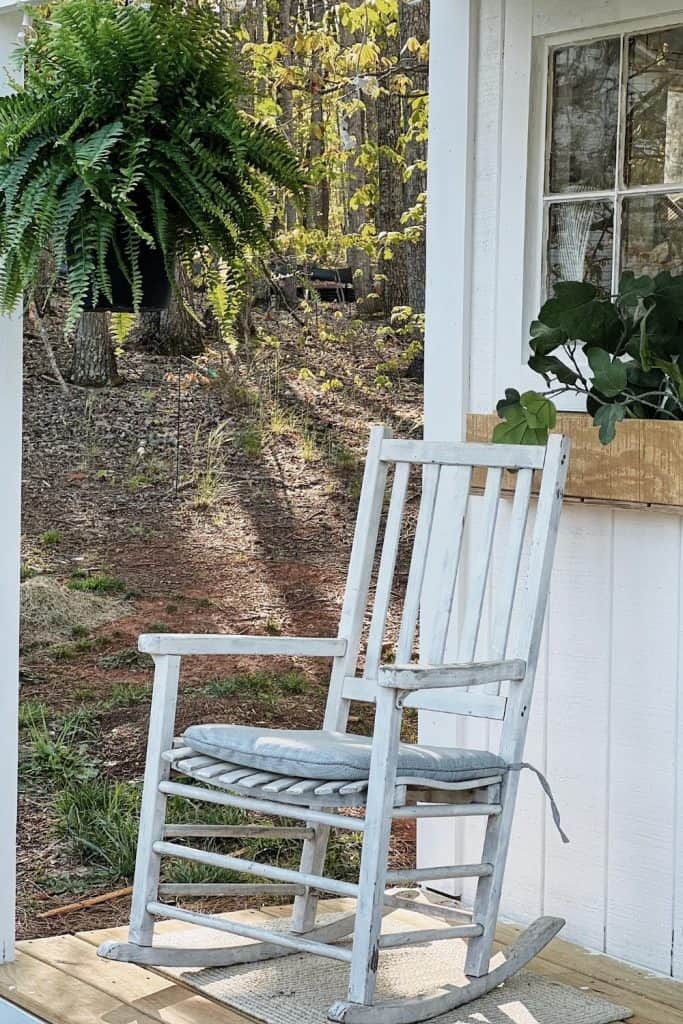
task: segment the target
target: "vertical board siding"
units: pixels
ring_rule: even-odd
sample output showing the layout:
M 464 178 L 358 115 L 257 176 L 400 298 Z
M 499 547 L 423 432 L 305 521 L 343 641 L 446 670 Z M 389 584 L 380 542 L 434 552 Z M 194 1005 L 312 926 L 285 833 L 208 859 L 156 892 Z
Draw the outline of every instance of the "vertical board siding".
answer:
M 546 770 L 551 781 L 571 843 L 565 846 L 551 824 L 547 831 L 544 912 L 562 916 L 570 906 L 565 935 L 568 940 L 578 940 L 594 948 L 603 948 L 605 921 L 606 850 L 604 830 L 608 804 L 608 730 L 611 672 L 611 583 L 613 515 L 609 509 L 590 510 L 569 506 L 564 509 L 557 549 L 547 622 L 548 655 L 547 748 Z
M 608 855 L 606 926 L 606 948 L 610 953 L 668 974 L 671 966 L 674 849 L 677 681 L 678 671 L 680 528 L 678 518 L 655 513 L 615 512 L 614 556 L 613 567 L 612 681 L 609 720 L 609 806 L 606 824 Z
M 683 980 L 683 703 L 679 689 L 683 679 L 683 596 L 683 518 L 664 514 L 570 505 L 563 512 L 525 758 L 549 775 L 571 843 L 563 846 L 554 828 L 547 803 L 532 775 L 522 778 L 501 911 L 508 918 L 527 922 L 540 914 L 556 914 L 567 918 L 566 937 L 587 947 Z M 496 748 L 497 725 L 467 720 L 463 735 L 466 746 Z M 465 861 L 476 861 L 482 849 L 480 823 L 466 822 L 461 842 Z M 466 882 L 462 895 L 471 904 L 474 888 Z M 501 523 L 509 514 L 510 500 L 502 500 Z M 490 601 L 483 628 L 485 638 L 490 630 Z M 432 733 L 432 742 L 445 742 L 445 734 Z
M 679 521 L 679 540 L 678 641 L 677 708 L 677 736 L 676 740 L 675 779 L 676 803 L 675 807 L 674 866 L 675 889 L 672 911 L 672 921 L 673 935 L 671 972 L 674 977 L 683 979 L 683 794 L 683 596 L 681 580 L 683 580 L 683 516 Z

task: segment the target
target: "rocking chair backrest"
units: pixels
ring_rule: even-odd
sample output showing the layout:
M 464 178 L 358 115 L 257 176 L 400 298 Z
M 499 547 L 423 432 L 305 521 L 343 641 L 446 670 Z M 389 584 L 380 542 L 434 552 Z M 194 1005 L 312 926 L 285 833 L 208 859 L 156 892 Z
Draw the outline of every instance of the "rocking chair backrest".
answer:
M 398 631 L 388 662 L 410 663 L 427 578 L 430 598 L 426 636 L 421 638 L 420 663 L 443 665 L 456 594 L 462 612 L 452 662 L 493 661 L 517 657 L 527 662 L 527 677 L 507 699 L 495 688 L 428 690 L 409 695 L 406 706 L 501 720 L 528 714 L 539 647 L 569 451 L 569 440 L 554 434 L 546 446 L 492 445 L 393 440 L 386 428 L 374 427 L 371 432 L 339 632 L 347 642 L 346 654 L 334 661 L 324 728 L 345 728 L 350 700 L 374 701 L 400 547 L 409 483 L 422 486 Z M 382 541 L 362 674 L 358 669 L 362 632 L 369 601 L 372 572 L 379 539 L 388 473 L 393 466 L 393 481 Z M 478 500 L 466 574 L 462 568 L 463 543 L 474 481 L 481 486 L 484 473 L 483 497 Z M 514 492 L 508 517 L 499 516 L 503 473 L 512 469 Z M 533 530 L 527 530 L 534 471 L 543 473 Z M 490 586 L 495 606 L 482 653 L 481 625 L 486 593 Z M 519 756 L 518 729 L 504 729 L 501 751 L 508 756 Z M 501 555 L 494 585 L 491 570 L 496 536 L 503 530 L 502 519 L 508 519 L 497 547 Z M 526 573 L 519 572 L 525 555 Z

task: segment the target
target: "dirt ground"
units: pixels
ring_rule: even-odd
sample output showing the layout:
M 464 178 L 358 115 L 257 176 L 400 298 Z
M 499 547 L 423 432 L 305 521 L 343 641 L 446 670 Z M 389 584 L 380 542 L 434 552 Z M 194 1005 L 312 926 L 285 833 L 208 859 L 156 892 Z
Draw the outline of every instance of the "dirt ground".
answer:
M 390 423 L 401 436 L 417 436 L 421 429 L 421 386 L 400 372 L 401 340 L 354 319 L 353 307 L 303 312 L 303 327 L 282 311 L 257 314 L 258 341 L 237 351 L 216 348 L 193 362 L 147 354 L 127 345 L 119 356 L 120 386 L 97 391 L 69 386 L 66 396 L 50 377 L 43 349 L 26 324 L 22 577 L 28 582 L 44 578 L 60 593 L 85 587 L 89 600 L 109 605 L 112 620 L 92 626 L 87 614 L 63 628 L 24 620 L 22 635 L 21 696 L 24 710 L 19 834 L 19 934 L 24 938 L 124 923 L 129 903 L 125 898 L 43 920 L 38 913 L 125 885 L 128 879 L 94 874 L 57 831 L 55 805 L 58 778 L 34 767 L 35 735 L 25 724 L 40 718 L 53 738 L 76 714 L 89 724 L 77 741 L 103 781 L 139 780 L 143 763 L 151 681 L 149 660 L 136 654 L 137 635 L 145 631 L 334 634 L 341 600 L 368 428 L 372 422 Z M 221 720 L 264 726 L 308 726 L 321 720 L 326 692 L 326 666 L 283 659 L 257 664 L 251 659 L 184 659 L 178 729 L 194 721 Z M 272 674 L 296 671 L 305 683 L 261 693 L 258 686 L 230 686 L 220 681 L 265 669 Z M 409 825 L 394 834 L 391 857 L 395 866 L 408 865 L 414 856 L 414 834 Z M 68 369 L 69 352 L 55 320 L 53 337 L 60 366 Z M 357 710 L 351 728 L 368 727 L 367 711 Z

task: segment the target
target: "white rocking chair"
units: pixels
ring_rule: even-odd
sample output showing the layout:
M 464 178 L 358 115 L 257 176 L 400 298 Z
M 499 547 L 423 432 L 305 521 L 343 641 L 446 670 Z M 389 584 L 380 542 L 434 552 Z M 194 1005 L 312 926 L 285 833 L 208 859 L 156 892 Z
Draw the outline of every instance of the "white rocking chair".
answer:
M 302 951 L 350 963 L 348 999 L 329 1008 L 330 1021 L 394 1024 L 422 1021 L 454 1009 L 492 990 L 535 956 L 565 924 L 560 918 L 539 918 L 506 951 L 499 967 L 490 964 L 568 461 L 569 440 L 552 435 L 546 448 L 392 440 L 386 429 L 375 427 L 371 433 L 338 638 L 301 638 L 206 635 L 143 635 L 139 649 L 154 656 L 155 672 L 129 941 L 102 945 L 100 955 L 143 965 L 208 967 L 258 961 Z M 200 655 L 290 655 L 333 659 L 323 731 L 270 730 L 228 725 L 195 725 L 174 743 L 174 721 L 181 656 Z M 238 884 L 159 884 L 163 857 L 179 858 L 270 880 L 259 886 L 243 883 L 244 892 L 295 896 L 289 931 L 281 932 L 175 906 L 172 898 L 239 892 Z M 481 862 L 394 872 L 386 866 L 392 819 L 481 815 L 488 818 Z M 386 948 L 456 937 L 468 939 L 465 985 L 444 978 L 444 987 L 415 1000 L 374 1002 L 379 955 Z M 500 752 L 401 744 L 399 737 L 404 706 L 501 721 Z M 304 840 L 298 872 L 186 845 L 186 839 L 263 833 Z M 380 665 L 411 470 L 421 495 L 394 664 Z M 300 821 L 299 827 L 166 825 L 166 801 L 172 795 Z M 406 899 L 384 890 L 395 883 L 473 877 L 478 880 L 471 923 L 462 924 L 462 914 Z M 152 944 L 158 917 L 202 925 L 258 941 L 220 948 L 175 948 Z M 364 832 L 358 885 L 324 876 L 327 843 L 331 827 Z M 457 600 L 461 619 L 455 664 L 444 664 L 446 637 L 452 615 L 467 512 L 476 503 L 478 513 Z M 442 918 L 439 928 L 381 935 L 383 913 L 403 906 Z M 495 560 L 502 571 L 492 592 L 495 611 L 487 631 L 486 660 L 475 660 L 496 532 L 505 518 L 505 532 Z M 389 468 L 393 475 L 363 669 L 356 675 Z M 316 927 L 317 892 L 357 898 L 356 914 Z M 374 735 L 370 738 L 345 733 L 351 701 L 376 703 Z M 410 663 L 425 579 L 433 597 L 420 663 Z M 504 470 L 514 470 L 515 490 L 508 517 L 498 516 Z M 542 482 L 532 531 L 527 526 L 533 471 L 542 471 Z M 482 497 L 471 503 L 472 473 L 479 466 L 487 473 Z M 366 806 L 364 818 L 341 815 L 339 807 Z M 527 531 L 531 533 L 524 574 L 520 570 Z M 171 770 L 187 777 L 187 782 L 171 781 Z M 432 530 L 437 504 L 441 526 Z M 353 935 L 351 946 L 339 942 Z

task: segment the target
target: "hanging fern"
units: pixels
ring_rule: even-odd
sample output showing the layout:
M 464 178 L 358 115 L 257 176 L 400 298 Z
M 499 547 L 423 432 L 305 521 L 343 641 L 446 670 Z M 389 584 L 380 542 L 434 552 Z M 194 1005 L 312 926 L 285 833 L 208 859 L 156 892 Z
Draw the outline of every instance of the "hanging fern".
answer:
M 64 331 L 69 332 L 83 310 L 112 295 L 112 269 L 122 272 L 130 287 L 136 312 L 142 297 L 141 264 L 146 246 L 159 250 L 171 280 L 175 263 L 201 260 L 214 285 L 218 267 L 224 266 L 223 280 L 239 274 L 245 252 L 259 250 L 267 237 L 278 189 L 300 197 L 305 183 L 299 160 L 279 132 L 247 115 L 239 106 L 247 88 L 239 70 L 234 41 L 212 10 L 177 0 L 155 0 L 150 4 L 122 4 L 112 0 L 63 0 L 38 12 L 24 52 L 25 84 L 13 95 L 0 100 L 0 306 L 5 313 L 13 308 L 24 290 L 33 295 L 41 252 L 50 246 L 57 271 L 66 264 L 69 308 Z

